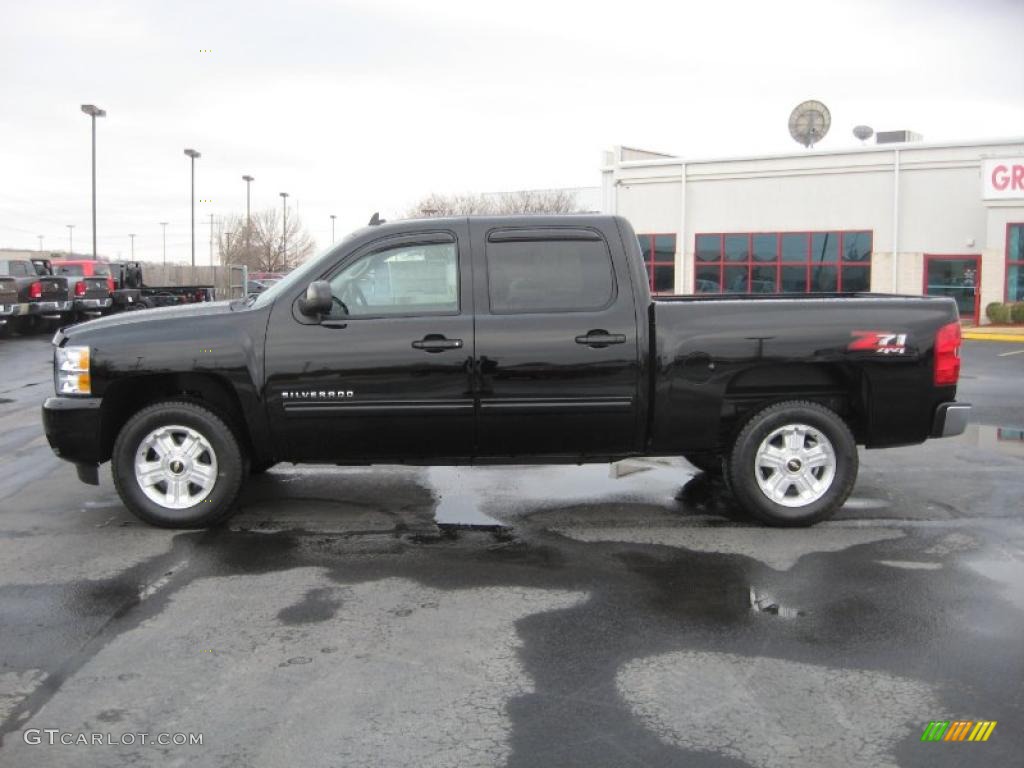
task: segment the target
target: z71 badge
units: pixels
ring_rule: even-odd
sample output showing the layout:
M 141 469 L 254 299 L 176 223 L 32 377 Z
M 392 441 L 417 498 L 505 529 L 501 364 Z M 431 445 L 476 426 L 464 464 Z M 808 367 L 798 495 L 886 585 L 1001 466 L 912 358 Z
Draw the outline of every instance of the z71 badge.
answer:
M 848 345 L 847 351 L 872 352 L 885 355 L 902 355 L 906 353 L 907 333 L 895 333 L 890 331 L 868 330 L 855 330 L 851 332 L 853 339 Z

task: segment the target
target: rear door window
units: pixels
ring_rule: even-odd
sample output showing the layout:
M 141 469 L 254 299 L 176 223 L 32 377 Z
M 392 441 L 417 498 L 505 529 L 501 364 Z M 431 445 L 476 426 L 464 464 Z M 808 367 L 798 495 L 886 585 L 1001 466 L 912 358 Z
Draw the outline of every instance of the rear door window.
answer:
M 27 262 L 17 261 L 0 261 L 0 274 L 8 275 L 18 277 L 30 276 L 34 273 L 29 267 Z
M 604 309 L 614 298 L 615 284 L 610 252 L 604 240 L 598 234 L 588 231 L 559 233 L 545 237 L 531 238 L 530 233 L 520 233 L 513 230 L 498 230 L 490 233 L 486 246 L 487 277 L 490 311 L 495 314 L 590 311 Z

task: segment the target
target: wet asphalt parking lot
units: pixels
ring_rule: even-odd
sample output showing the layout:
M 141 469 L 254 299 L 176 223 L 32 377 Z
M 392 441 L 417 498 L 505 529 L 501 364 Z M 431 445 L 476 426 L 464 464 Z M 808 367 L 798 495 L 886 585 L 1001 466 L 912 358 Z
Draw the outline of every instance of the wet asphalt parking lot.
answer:
M 42 434 L 38 406 L 52 390 L 48 337 L 0 338 L 0 764 L 6 766 L 828 766 L 1022 765 L 1024 755 L 1024 345 L 966 342 L 960 399 L 974 402 L 976 422 L 963 437 L 863 455 L 855 494 L 834 521 L 806 530 L 771 530 L 748 523 L 684 461 L 635 461 L 575 468 L 276 468 L 247 486 L 238 515 L 222 530 L 177 533 L 144 526 L 121 507 L 104 466 L 99 488 L 78 483 L 72 467 L 53 457 Z M 202 733 L 203 745 L 50 745 L 25 743 L 31 728 L 78 734 Z M 986 743 L 921 743 L 921 733 L 931 720 L 995 720 L 999 723 Z

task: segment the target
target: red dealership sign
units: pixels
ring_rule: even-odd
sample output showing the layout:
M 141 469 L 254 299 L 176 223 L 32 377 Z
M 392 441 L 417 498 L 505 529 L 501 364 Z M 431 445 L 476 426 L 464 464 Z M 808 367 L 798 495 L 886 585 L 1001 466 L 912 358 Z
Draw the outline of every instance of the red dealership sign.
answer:
M 1024 157 L 1014 159 L 989 159 L 982 162 L 983 199 L 1024 199 Z

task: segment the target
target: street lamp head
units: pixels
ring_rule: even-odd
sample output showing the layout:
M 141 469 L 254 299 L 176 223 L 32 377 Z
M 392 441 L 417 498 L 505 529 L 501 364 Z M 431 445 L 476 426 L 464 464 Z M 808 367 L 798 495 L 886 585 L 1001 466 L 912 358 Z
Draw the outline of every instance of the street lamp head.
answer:
M 168 222 L 160 222 L 160 225 L 163 226 L 167 226 L 168 224 Z
M 194 159 L 201 157 L 201 153 L 195 150 L 187 147 L 184 151 L 184 154 Z
M 85 104 L 81 106 L 82 112 L 93 117 L 102 117 L 106 116 L 105 110 L 99 108 L 94 105 L 89 104 Z
M 254 180 L 254 177 L 250 175 L 244 175 L 243 174 L 242 179 L 247 182 L 250 182 Z
M 282 192 L 280 193 L 279 193 L 282 198 L 287 198 L 289 195 L 290 194 L 286 192 Z
M 336 215 L 332 214 L 329 215 L 329 216 L 332 220 L 336 219 Z

